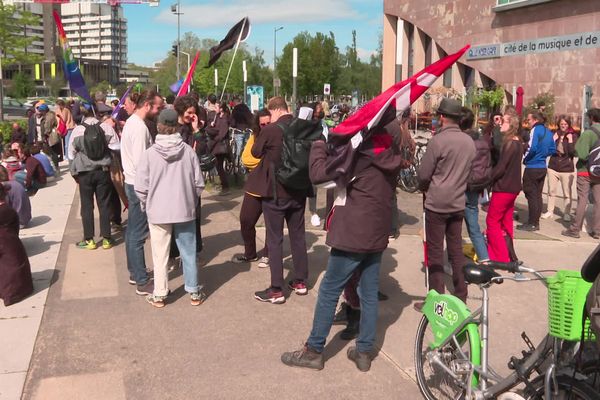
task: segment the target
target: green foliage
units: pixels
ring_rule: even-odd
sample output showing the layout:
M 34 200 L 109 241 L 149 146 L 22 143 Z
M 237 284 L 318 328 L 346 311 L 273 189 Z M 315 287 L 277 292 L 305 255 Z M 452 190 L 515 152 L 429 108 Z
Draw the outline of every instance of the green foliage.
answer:
M 93 97 L 96 92 L 102 92 L 106 95 L 111 89 L 111 85 L 106 81 L 102 81 L 90 87 L 90 95 Z
M 47 85 L 50 91 L 50 96 L 53 97 L 58 97 L 61 89 L 65 87 L 67 85 L 62 77 L 55 77 L 55 78 L 48 80 L 47 81 Z
M 39 17 L 35 16 L 28 11 L 18 10 L 14 5 L 7 5 L 1 0 L 0 1 L 0 51 L 3 65 L 18 64 L 33 64 L 42 60 L 41 56 L 25 52 L 27 48 L 36 38 L 23 35 L 24 28 L 29 25 L 39 25 Z
M 555 112 L 555 95 L 550 92 L 542 92 L 535 96 L 525 110 L 525 113 L 528 113 L 543 108 L 543 113 L 545 116 L 547 121 L 551 124 L 554 120 Z
M 8 94 L 12 97 L 22 99 L 34 94 L 35 88 L 35 84 L 31 76 L 21 72 L 17 72 L 13 77 L 12 83 L 12 87 Z
M 471 97 L 472 104 L 475 104 L 486 109 L 488 114 L 499 110 L 503 103 L 505 94 L 502 87 L 499 86 L 492 90 L 480 90 Z
M 27 127 L 27 121 L 28 120 L 24 119 L 17 120 L 5 121 L 0 122 L 0 141 L 4 144 L 9 143 L 12 131 L 12 126 L 14 122 L 18 123 L 25 131 Z

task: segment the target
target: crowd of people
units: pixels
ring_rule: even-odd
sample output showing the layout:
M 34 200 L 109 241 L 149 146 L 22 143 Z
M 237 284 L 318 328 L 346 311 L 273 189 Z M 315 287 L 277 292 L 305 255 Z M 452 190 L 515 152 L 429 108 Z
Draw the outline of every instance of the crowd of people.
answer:
M 213 94 L 202 105 L 197 94 L 165 99 L 152 90 L 130 93 L 122 103 L 107 104 L 104 93 L 96 93 L 92 104 L 58 101 L 53 111 L 44 101 L 35 104 L 25 132 L 16 124 L 9 144 L 3 149 L 0 175 L 0 234 L 16 243 L 19 230 L 27 227 L 32 213 L 29 199 L 60 173 L 59 163 L 65 159 L 78 186 L 82 225 L 82 240 L 75 245 L 82 250 L 109 249 L 114 245 L 113 233 L 123 230 L 122 212 L 128 209 L 124 243 L 130 285 L 154 307 L 164 308 L 170 294 L 168 273 L 179 257 L 190 304 L 198 306 L 207 299 L 198 275 L 198 256 L 203 249 L 201 229 L 201 194 L 205 187 L 203 171 L 215 167 L 219 178 L 221 196 L 231 193 L 225 163 L 232 160 L 246 176 L 239 220 L 244 252 L 233 256 L 232 263 L 258 263 L 258 267 L 270 269 L 270 281 L 253 295 L 258 302 L 285 304 L 288 291 L 300 296 L 308 294 L 309 267 L 305 234 L 305 207 L 308 199 L 312 199 L 310 223 L 317 226 L 321 223 L 315 208 L 316 185 L 327 187 L 326 242 L 331 248 L 326 272 L 319 289 L 312 327 L 304 348 L 281 355 L 284 364 L 322 370 L 324 363 L 322 352 L 333 322 L 341 320 L 347 323 L 342 338 L 358 338 L 347 354 L 361 371 L 369 371 L 376 330 L 378 301 L 386 296 L 378 291 L 381 260 L 390 238 L 397 234 L 396 175 L 412 163 L 415 145 L 409 131 L 410 111 L 388 108 L 375 126 L 352 137 L 331 132 L 323 121 L 326 105 L 318 102 L 304 105 L 294 115 L 283 97 L 270 98 L 265 108 L 254 113 L 241 101 L 219 103 Z M 502 114 L 494 114 L 485 130 L 476 129 L 474 113 L 455 100 L 443 99 L 437 110 L 439 124 L 419 165 L 418 182 L 424 197 L 426 243 L 430 288 L 444 293 L 444 240 L 452 270 L 452 294 L 465 301 L 467 297 L 461 229 L 464 220 L 479 263 L 517 260 L 513 244 L 514 209 L 517 196 L 523 190 L 529 207 L 528 220 L 516 228 L 526 231 L 539 231 L 540 218 L 551 218 L 555 212 L 558 183 L 562 186 L 565 199 L 560 215 L 570 226 L 562 235 L 579 238 L 591 190 L 596 205 L 600 199 L 600 179 L 589 172 L 586 162 L 600 136 L 600 109 L 588 110 L 592 127 L 577 136 L 568 117 L 559 116 L 556 132 L 548 129 L 543 111 L 531 111 L 523 123 L 513 106 L 507 106 Z M 0 286 L 0 295 L 7 305 L 31 293 L 31 271 L 22 245 L 12 246 L 13 277 L 20 284 Z M 293 279 L 285 283 L 283 269 L 284 222 L 287 226 L 293 262 Z M 281 178 L 281 169 L 291 166 L 307 176 L 293 184 Z M 258 251 L 255 227 L 262 214 L 265 222 L 265 247 Z M 591 237 L 600 238 L 600 208 L 595 206 Z M 312 134 L 310 141 L 293 142 L 292 131 Z M 573 198 L 571 188 L 576 177 L 578 201 L 574 217 L 571 213 Z M 152 250 L 152 270 L 145 258 L 144 246 L 149 237 Z M 543 188 L 546 177 L 549 185 L 548 209 L 543 213 Z M 480 205 L 487 210 L 485 230 L 478 225 Z M 100 241 L 96 240 L 94 201 L 98 208 Z M 335 312 L 343 292 L 343 312 Z M 289 161 L 290 153 L 307 159 Z

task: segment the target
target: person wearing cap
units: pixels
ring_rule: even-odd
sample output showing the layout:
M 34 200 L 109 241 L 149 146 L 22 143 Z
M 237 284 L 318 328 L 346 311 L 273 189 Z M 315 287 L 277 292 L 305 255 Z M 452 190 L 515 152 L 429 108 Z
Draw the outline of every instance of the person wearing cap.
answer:
M 417 175 L 419 186 L 424 195 L 426 241 L 428 262 L 427 271 L 429 275 L 430 289 L 434 289 L 440 293 L 445 293 L 444 280 L 444 238 L 447 245 L 448 258 L 452 267 L 453 295 L 466 302 L 467 288 L 464 278 L 463 268 L 465 260 L 462 250 L 462 227 L 466 202 L 465 195 L 472 162 L 475 157 L 476 149 L 473 140 L 461 130 L 458 124 L 461 117 L 461 103 L 455 99 L 443 98 L 437 111 L 439 117 L 440 129 L 430 140 L 419 167 Z M 420 311 L 422 303 L 416 303 L 415 307 Z
M 86 127 L 80 124 L 73 131 L 71 137 L 72 142 L 69 146 L 69 151 L 74 156 L 70 165 L 71 174 L 79 185 L 81 215 L 84 236 L 82 241 L 77 243 L 77 247 L 81 249 L 93 250 L 97 248 L 97 244 L 94 239 L 95 230 L 94 225 L 94 196 L 98 205 L 99 213 L 100 231 L 102 238 L 102 249 L 109 250 L 113 245 L 110 222 L 110 196 L 112 188 L 110 173 L 111 156 L 107 145 L 103 157 L 99 160 L 93 160 L 88 157 L 84 144 L 84 135 Z M 94 108 L 88 105 L 85 109 L 83 123 L 89 126 L 100 123 L 94 116 Z M 104 132 L 107 144 L 113 139 L 114 131 L 105 131 L 102 125 L 100 125 Z
M 199 162 L 194 150 L 184 142 L 179 132 L 178 113 L 172 109 L 165 109 L 159 115 L 157 124 L 158 132 L 154 144 L 141 155 L 136 171 L 134 188 L 142 209 L 147 213 L 154 267 L 154 286 L 153 293 L 148 295 L 146 299 L 153 307 L 163 308 L 169 291 L 168 284 L 168 262 L 172 237 L 173 235 L 182 259 L 185 291 L 190 294 L 190 301 L 193 306 L 198 306 L 207 298 L 198 282 L 198 276 L 196 260 L 196 210 L 204 184 Z

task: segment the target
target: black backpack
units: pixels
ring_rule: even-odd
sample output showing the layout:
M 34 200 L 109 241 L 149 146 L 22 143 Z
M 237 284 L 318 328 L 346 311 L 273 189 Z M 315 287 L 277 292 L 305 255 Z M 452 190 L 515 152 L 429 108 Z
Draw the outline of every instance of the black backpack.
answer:
M 600 246 L 597 247 L 583 264 L 581 271 L 582 278 L 588 282 L 594 282 L 587 296 L 585 310 L 585 315 L 589 318 L 591 331 L 595 334 L 597 343 L 600 349 Z
M 468 190 L 474 192 L 480 192 L 488 186 L 491 178 L 492 162 L 492 158 L 490 144 L 483 136 L 476 132 L 469 134 L 474 139 L 474 143 L 476 148 L 476 155 L 472 162 L 471 172 L 469 178 L 467 186 Z
M 586 162 L 588 170 L 591 176 L 600 177 L 600 132 L 596 128 L 592 127 L 590 129 L 597 135 L 597 139 L 590 150 L 588 157 Z
M 309 157 L 312 143 L 323 136 L 323 127 L 319 120 L 307 120 L 296 118 L 288 125 L 278 122 L 277 124 L 283 131 L 283 143 L 280 166 L 274 171 L 278 182 L 283 186 L 288 189 L 300 191 L 305 190 L 310 190 L 312 186 L 309 175 Z
M 105 133 L 99 123 L 89 125 L 85 123 L 81 123 L 85 128 L 83 139 L 84 152 L 89 159 L 95 161 L 102 160 L 106 155 L 108 151 L 108 146 L 106 140 Z

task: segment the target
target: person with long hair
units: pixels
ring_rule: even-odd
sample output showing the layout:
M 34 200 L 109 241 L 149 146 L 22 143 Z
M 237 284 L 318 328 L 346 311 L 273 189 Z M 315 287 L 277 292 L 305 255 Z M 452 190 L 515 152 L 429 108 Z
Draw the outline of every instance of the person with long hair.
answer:
M 221 195 L 229 194 L 229 186 L 228 177 L 224 167 L 224 163 L 227 157 L 229 157 L 228 146 L 229 135 L 230 117 L 229 107 L 225 101 L 216 105 L 216 117 L 214 121 L 211 121 L 210 125 L 206 130 L 209 140 L 208 149 L 216 158 L 216 168 L 221 184 Z
M 262 213 L 262 198 L 255 187 L 254 180 L 248 179 L 244 187 L 244 195 L 240 211 L 240 229 L 244 244 L 244 254 L 235 254 L 231 262 L 238 263 L 250 262 L 258 260 L 258 268 L 264 268 L 269 266 L 268 252 L 266 244 L 259 260 L 256 248 L 256 231 L 255 226 Z M 252 131 L 242 155 L 242 161 L 244 165 L 252 174 L 256 166 L 260 163 L 260 159 L 252 157 L 251 150 L 254 144 L 255 140 L 260 134 L 263 127 L 270 123 L 270 112 L 266 109 L 262 109 L 256 113 Z
M 498 162 L 492 171 L 491 176 L 492 195 L 486 220 L 487 229 L 488 251 L 490 260 L 502 262 L 508 262 L 515 258 L 512 242 L 514 237 L 513 222 L 513 214 L 515 201 L 522 188 L 521 177 L 521 162 L 523 155 L 523 144 L 518 134 L 519 122 L 517 117 L 505 113 L 501 127 L 503 138 L 503 143 Z
M 235 141 L 235 147 L 234 162 L 243 168 L 241 161 L 241 156 L 251 133 L 254 122 L 252 113 L 246 104 L 241 103 L 234 106 L 231 113 L 231 125 L 233 132 L 233 137 Z
M 560 182 L 565 200 L 564 205 L 563 219 L 566 223 L 571 221 L 572 190 L 573 182 L 575 178 L 574 158 L 575 154 L 575 134 L 571 126 L 571 119 L 565 115 L 561 115 L 558 119 L 558 127 L 554 135 L 554 140 L 556 144 L 556 152 L 550 158 L 548 166 L 548 201 L 547 212 L 542 215 L 542 218 L 546 219 L 553 216 L 557 194 L 558 184 Z

